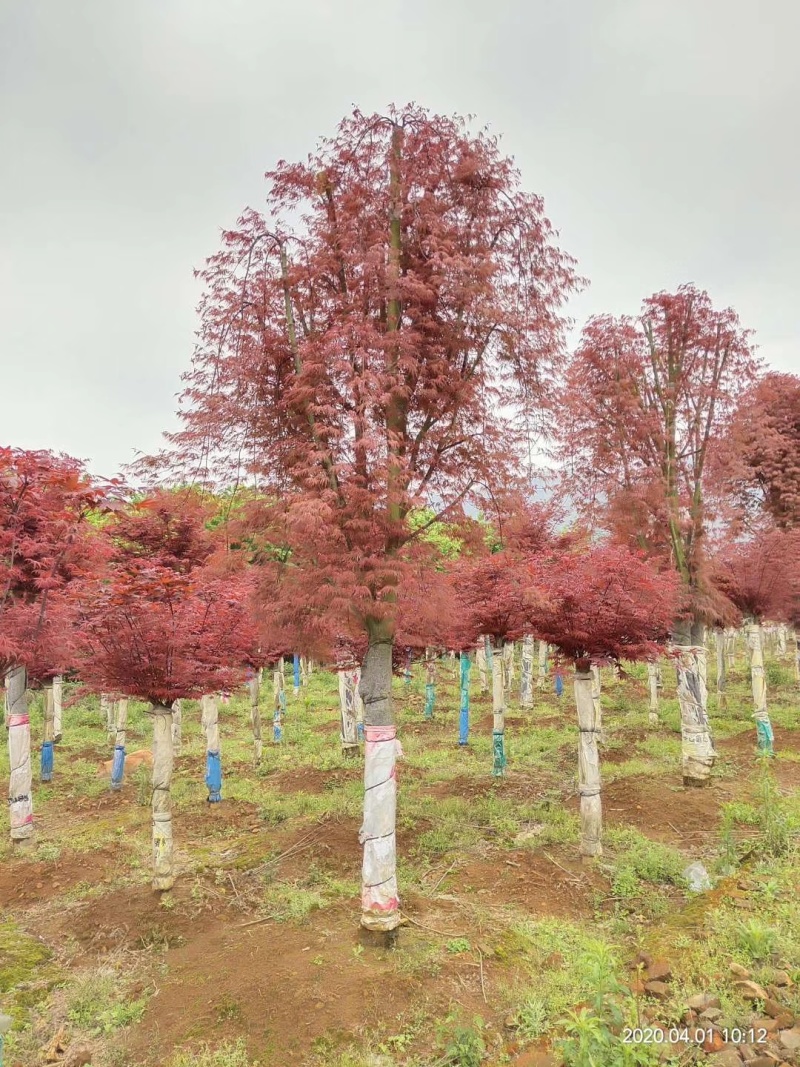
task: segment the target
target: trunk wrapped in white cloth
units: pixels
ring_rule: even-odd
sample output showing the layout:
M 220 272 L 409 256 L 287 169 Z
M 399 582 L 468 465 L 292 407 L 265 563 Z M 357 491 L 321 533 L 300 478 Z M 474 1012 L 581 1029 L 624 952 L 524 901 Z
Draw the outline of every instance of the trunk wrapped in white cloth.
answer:
M 152 886 L 155 891 L 164 891 L 172 888 L 175 880 L 173 849 L 171 790 L 171 780 L 173 767 L 172 708 L 156 704 L 151 709 L 153 717 L 152 822 L 153 877 Z
M 201 701 L 202 713 L 201 721 L 206 735 L 206 784 L 208 791 L 207 802 L 212 803 L 221 802 L 221 787 L 222 783 L 220 738 L 218 716 L 218 698 L 216 694 L 204 695 Z
M 725 651 L 725 634 L 722 629 L 716 628 L 715 633 L 716 682 L 717 702 L 717 707 L 720 711 L 726 707 L 726 698 L 725 694 L 726 686 L 727 667 Z
M 541 690 L 545 688 L 547 676 L 548 662 L 548 646 L 546 641 L 539 640 L 538 649 L 538 675 L 536 683 L 536 687 Z
M 52 685 L 52 689 L 54 705 L 54 743 L 58 744 L 62 740 L 63 734 L 62 726 L 63 706 L 63 679 L 61 675 L 57 675 L 53 677 Z
M 589 858 L 602 855 L 602 816 L 601 783 L 597 739 L 598 727 L 596 705 L 593 693 L 593 678 L 591 672 L 576 670 L 574 687 L 579 729 L 579 781 L 581 838 L 580 843 L 580 852 L 583 857 Z
M 495 649 L 490 649 L 487 657 L 492 679 L 493 717 L 492 749 L 493 753 L 493 776 L 499 777 L 504 775 L 507 762 L 504 739 L 505 725 L 505 694 L 503 673 L 503 657 L 502 650 L 499 646 Z
M 433 717 L 436 695 L 436 678 L 437 670 L 435 649 L 430 648 L 426 648 L 425 653 L 425 694 L 424 717 L 429 719 Z
M 357 735 L 360 743 L 364 738 L 364 717 L 365 713 L 364 704 L 360 694 L 360 687 L 361 667 L 356 667 L 353 671 L 354 701 L 356 717 Z
M 481 693 L 486 693 L 488 689 L 486 642 L 484 637 L 481 635 L 478 640 L 476 647 L 476 664 L 479 676 L 480 690 Z
M 182 742 L 182 704 L 181 699 L 176 699 L 172 705 L 172 724 L 171 731 L 173 750 L 173 754 L 176 758 L 181 754 Z
M 105 725 L 109 741 L 113 741 L 115 732 L 115 703 L 108 694 L 104 693 L 100 697 L 100 710 L 101 720 Z
M 353 670 L 343 668 L 338 670 L 338 679 L 340 706 L 341 740 L 343 755 L 354 758 L 359 752 L 358 728 L 356 710 L 356 682 Z
M 278 666 L 273 669 L 273 741 L 278 742 L 282 741 L 282 727 L 283 715 L 285 708 L 285 682 L 281 660 Z
M 761 625 L 756 621 L 749 624 L 746 632 L 750 658 L 751 685 L 754 710 L 753 717 L 756 723 L 757 735 L 757 747 L 760 753 L 774 756 L 774 736 L 767 708 L 767 694 L 764 664 Z
M 779 624 L 777 631 L 777 648 L 778 654 L 781 658 L 785 658 L 787 654 L 787 627 L 783 624 Z
M 310 673 L 309 666 L 309 662 L 307 656 L 300 656 L 301 687 L 305 687 L 307 686 Z
M 728 669 L 735 667 L 735 657 L 737 630 L 734 628 L 727 628 L 725 631 L 725 654 Z
M 520 700 L 521 706 L 528 708 L 533 707 L 534 669 L 534 639 L 532 635 L 525 635 L 522 642 Z
M 650 723 L 656 725 L 659 721 L 659 690 L 661 687 L 661 674 L 659 665 L 656 663 L 648 662 L 647 666 L 649 697 L 649 719 Z
M 676 645 L 677 692 L 681 716 L 682 762 L 683 783 L 690 786 L 701 786 L 709 784 L 711 771 L 716 757 L 707 712 L 707 693 L 703 665 L 706 655 L 705 645 Z
M 603 743 L 605 739 L 603 731 L 602 720 L 602 705 L 601 701 L 602 685 L 602 681 L 599 667 L 593 664 L 590 669 L 592 680 L 592 696 L 595 708 L 595 729 L 598 743 Z
M 28 710 L 27 685 L 27 673 L 25 668 L 18 666 L 10 669 L 5 675 L 10 772 L 9 787 L 10 839 L 14 842 L 20 842 L 31 839 L 33 832 L 32 777 L 30 720 Z
M 399 900 L 396 873 L 396 759 L 403 754 L 396 736 L 396 726 L 371 726 L 367 724 L 365 728 L 364 816 L 358 839 L 364 848 L 362 871 L 362 926 L 370 930 L 389 931 L 399 926 Z
M 511 687 L 513 683 L 514 671 L 514 647 L 513 642 L 507 641 L 503 643 L 502 654 L 503 678 L 504 687 L 506 694 L 510 694 Z
M 262 728 L 260 710 L 260 682 L 258 673 L 254 671 L 248 681 L 248 689 L 250 701 L 250 715 L 254 744 L 254 762 L 256 766 L 261 763 L 263 749 Z

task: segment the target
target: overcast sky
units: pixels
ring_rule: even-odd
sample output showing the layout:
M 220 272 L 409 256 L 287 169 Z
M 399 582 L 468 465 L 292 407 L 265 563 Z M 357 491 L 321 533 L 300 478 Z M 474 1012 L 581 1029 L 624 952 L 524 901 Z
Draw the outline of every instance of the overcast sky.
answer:
M 281 158 L 303 158 L 354 104 L 369 112 L 412 100 L 438 112 L 472 114 L 502 136 L 505 150 L 516 157 L 527 189 L 544 195 L 548 215 L 592 286 L 569 307 L 579 324 L 593 312 L 635 313 L 645 295 L 689 281 L 708 289 L 715 303 L 735 306 L 769 364 L 800 372 L 800 151 L 800 2 L 786 0 L 284 0 L 0 0 L 0 444 L 63 451 L 88 460 L 93 471 L 111 476 L 139 450 L 154 451 L 174 418 L 181 373 L 189 367 L 199 292 L 191 271 L 217 249 L 219 229 L 233 223 L 243 207 L 263 203 L 263 172 Z

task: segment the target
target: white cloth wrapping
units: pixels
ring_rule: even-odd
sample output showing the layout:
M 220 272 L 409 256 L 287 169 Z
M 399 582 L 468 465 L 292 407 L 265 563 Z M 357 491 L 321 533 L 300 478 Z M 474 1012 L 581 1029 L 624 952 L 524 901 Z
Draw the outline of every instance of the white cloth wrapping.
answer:
M 533 697 L 534 647 L 534 639 L 532 635 L 524 635 L 522 643 L 521 666 L 520 701 L 522 707 L 529 708 L 533 706 Z
M 365 727 L 364 817 L 358 840 L 364 847 L 362 873 L 362 926 L 374 930 L 391 930 L 399 926 L 399 902 L 396 872 L 396 759 L 402 756 L 402 750 L 396 738 L 396 726 L 378 727 L 369 725 Z
M 25 667 L 14 667 L 6 673 L 7 720 L 10 769 L 9 788 L 10 838 L 15 841 L 20 841 L 30 838 L 33 832 L 32 779 L 30 722 L 27 705 L 27 680 Z
M 597 737 L 598 723 L 595 699 L 593 693 L 593 678 L 591 673 L 576 671 L 574 687 L 579 729 L 579 782 L 581 837 L 580 852 L 584 857 L 601 856 L 602 813 L 601 782 Z

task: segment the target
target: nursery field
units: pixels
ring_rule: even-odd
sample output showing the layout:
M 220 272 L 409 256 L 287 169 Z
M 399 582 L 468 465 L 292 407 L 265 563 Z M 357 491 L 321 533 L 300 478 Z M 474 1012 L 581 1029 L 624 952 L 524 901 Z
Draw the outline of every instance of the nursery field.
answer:
M 513 691 L 506 712 L 507 774 L 492 778 L 491 698 L 473 682 L 470 744 L 459 748 L 457 663 L 441 662 L 433 720 L 423 718 L 424 679 L 418 666 L 411 683 L 393 680 L 403 758 L 398 765 L 398 874 L 405 922 L 394 950 L 364 946 L 358 937 L 363 762 L 340 755 L 337 676 L 316 671 L 297 698 L 289 687 L 282 743 L 265 742 L 262 764 L 254 769 L 246 692 L 221 705 L 223 803 L 206 804 L 205 747 L 198 704 L 183 701 L 183 745 L 172 786 L 178 881 L 162 896 L 151 891 L 150 776 L 146 766 L 127 773 L 123 789 L 113 794 L 97 768 L 112 755 L 96 699 L 66 709 L 52 783 L 35 786 L 36 832 L 30 848 L 0 844 L 0 1008 L 16 1020 L 6 1042 L 6 1065 L 63 1064 L 247 1067 L 252 1064 L 321 1067 L 617 1065 L 659 1063 L 799 1063 L 800 971 L 800 728 L 797 691 L 788 662 L 766 661 L 776 758 L 756 760 L 749 673 L 742 657 L 728 673 L 728 709 L 717 708 L 711 662 L 709 707 L 718 755 L 709 788 L 688 790 L 681 785 L 679 713 L 672 669 L 665 664 L 661 722 L 649 724 L 645 666 L 632 666 L 624 679 L 603 670 L 603 856 L 587 865 L 578 856 L 577 727 L 572 692 L 537 691 L 533 710 L 522 710 Z M 151 728 L 144 704 L 130 703 L 127 753 L 150 746 Z M 706 866 L 715 888 L 693 893 L 682 873 L 695 860 Z M 41 707 L 32 702 L 33 738 L 41 737 Z M 703 1046 L 684 1037 L 697 1026 L 705 1032 Z M 8 776 L 7 751 L 2 747 L 0 774 Z

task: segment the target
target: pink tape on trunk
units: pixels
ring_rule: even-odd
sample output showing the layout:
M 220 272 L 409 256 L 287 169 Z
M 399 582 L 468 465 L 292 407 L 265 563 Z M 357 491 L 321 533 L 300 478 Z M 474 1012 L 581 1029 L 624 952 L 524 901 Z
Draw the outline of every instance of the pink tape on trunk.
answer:
M 30 721 L 29 715 L 26 713 L 17 713 L 9 716 L 8 725 L 9 729 L 15 727 L 29 725 Z
M 365 741 L 375 743 L 394 740 L 396 736 L 396 726 L 391 726 L 383 727 L 366 725 L 365 728 Z

